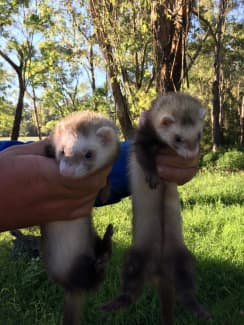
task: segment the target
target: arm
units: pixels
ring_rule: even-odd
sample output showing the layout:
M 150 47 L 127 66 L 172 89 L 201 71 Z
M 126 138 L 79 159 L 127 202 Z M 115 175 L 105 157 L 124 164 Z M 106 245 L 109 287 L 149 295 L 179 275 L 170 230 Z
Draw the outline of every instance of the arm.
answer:
M 34 225 L 50 221 L 75 218 L 85 216 L 89 214 L 99 190 L 105 186 L 107 176 L 111 168 L 107 168 L 87 177 L 80 179 L 76 179 L 60 176 L 56 162 L 52 159 L 46 158 L 44 154 L 45 141 L 40 141 L 36 143 L 14 146 L 0 152 L 0 231 L 16 228 Z
M 0 142 L 0 164 L 0 231 L 39 224 L 49 221 L 68 219 L 84 216 L 89 214 L 99 190 L 105 186 L 109 168 L 81 180 L 65 178 L 60 176 L 58 171 L 58 167 L 55 161 L 44 156 L 45 140 L 31 144 L 16 145 L 9 147 L 14 143 L 10 141 Z M 181 185 L 190 180 L 197 173 L 197 161 L 188 161 L 174 154 L 170 155 L 157 155 L 157 167 L 160 178 L 167 181 L 174 182 Z M 131 142 L 121 142 L 119 159 L 114 163 L 109 179 L 111 188 L 111 194 L 107 204 L 115 203 L 119 201 L 130 194 L 127 169 L 129 154 L 131 147 Z M 95 206 L 101 206 L 102 204 L 97 198 Z M 7 147 L 11 148 L 4 150 Z

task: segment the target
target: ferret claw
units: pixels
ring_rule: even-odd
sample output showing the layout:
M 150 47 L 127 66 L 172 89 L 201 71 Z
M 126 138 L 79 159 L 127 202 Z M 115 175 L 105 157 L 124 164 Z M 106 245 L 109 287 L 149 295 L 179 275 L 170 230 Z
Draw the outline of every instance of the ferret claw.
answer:
M 158 175 L 154 174 L 156 175 L 149 174 L 151 175 L 147 175 L 146 177 L 146 181 L 151 189 L 156 189 L 160 182 L 160 177 L 159 179 Z

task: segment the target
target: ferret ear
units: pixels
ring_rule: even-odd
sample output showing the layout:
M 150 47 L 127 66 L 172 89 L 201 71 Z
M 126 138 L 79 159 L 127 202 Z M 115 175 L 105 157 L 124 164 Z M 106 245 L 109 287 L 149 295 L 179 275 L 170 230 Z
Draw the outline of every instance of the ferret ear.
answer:
M 204 119 L 204 118 L 206 114 L 206 109 L 202 107 L 201 106 L 199 113 L 199 115 L 200 119 Z
M 115 131 L 110 127 L 105 126 L 100 128 L 99 128 L 96 133 L 97 136 L 101 139 L 104 144 L 108 144 L 112 142 L 115 136 Z
M 55 132 L 57 136 L 61 136 L 65 128 L 63 123 L 62 122 L 58 124 L 57 124 Z
M 160 124 L 161 127 L 167 127 L 171 126 L 174 122 L 175 121 L 173 117 L 168 115 L 165 115 L 161 117 Z

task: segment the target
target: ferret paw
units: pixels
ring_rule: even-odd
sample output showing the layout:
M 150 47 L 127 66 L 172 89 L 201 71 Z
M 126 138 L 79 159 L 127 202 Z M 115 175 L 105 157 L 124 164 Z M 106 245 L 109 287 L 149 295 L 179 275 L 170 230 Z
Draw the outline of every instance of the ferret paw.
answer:
M 160 179 L 158 175 L 154 174 L 151 174 L 146 176 L 146 181 L 151 189 L 156 189 L 157 187 L 160 183 Z

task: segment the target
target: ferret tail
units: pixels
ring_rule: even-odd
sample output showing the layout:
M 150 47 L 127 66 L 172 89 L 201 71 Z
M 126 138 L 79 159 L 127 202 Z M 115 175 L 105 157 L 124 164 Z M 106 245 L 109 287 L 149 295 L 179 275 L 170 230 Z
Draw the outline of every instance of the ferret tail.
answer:
M 64 312 L 63 321 L 62 325 L 79 325 L 81 321 L 80 319 L 81 317 L 81 313 L 82 305 L 85 299 L 84 294 L 78 291 L 70 291 L 66 290 L 65 292 L 64 303 Z
M 24 236 L 21 231 L 17 229 L 12 229 L 14 230 L 10 230 L 11 235 L 17 238 L 20 238 Z

